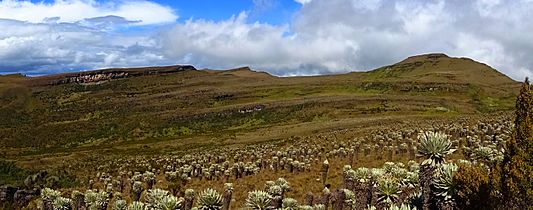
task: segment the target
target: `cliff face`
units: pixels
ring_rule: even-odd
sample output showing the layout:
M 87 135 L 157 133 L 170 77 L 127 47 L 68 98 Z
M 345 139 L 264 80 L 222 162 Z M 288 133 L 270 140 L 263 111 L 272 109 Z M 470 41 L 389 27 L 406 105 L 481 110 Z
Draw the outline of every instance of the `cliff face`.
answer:
M 107 69 L 91 71 L 73 73 L 69 73 L 49 76 L 39 77 L 35 78 L 32 82 L 33 84 L 44 85 L 53 85 L 74 83 L 85 84 L 89 84 L 101 82 L 110 80 L 115 79 L 131 77 L 150 75 L 173 73 L 178 72 L 190 70 L 196 70 L 196 68 L 190 65 L 179 65 L 175 66 L 151 67 L 141 68 Z
M 57 80 L 55 84 L 59 84 L 78 83 L 95 83 L 112 79 L 124 78 L 128 76 L 128 72 L 117 72 L 115 73 L 100 73 L 84 75 L 70 76 L 66 77 L 63 79 Z

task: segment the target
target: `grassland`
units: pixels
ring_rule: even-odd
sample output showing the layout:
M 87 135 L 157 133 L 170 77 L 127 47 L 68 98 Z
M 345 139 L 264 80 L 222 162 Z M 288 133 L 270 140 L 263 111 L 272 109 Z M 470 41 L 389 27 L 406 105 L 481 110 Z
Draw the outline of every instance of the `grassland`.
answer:
M 0 76 L 0 158 L 15 162 L 18 167 L 0 171 L 4 175 L 10 173 L 25 175 L 25 170 L 55 169 L 66 167 L 77 162 L 97 158 L 114 158 L 117 154 L 123 156 L 170 154 L 181 154 L 189 151 L 275 141 L 289 138 L 345 129 L 378 129 L 388 123 L 419 119 L 450 119 L 460 116 L 483 116 L 512 110 L 519 84 L 486 65 L 465 59 L 423 55 L 409 58 L 399 63 L 371 71 L 329 76 L 299 77 L 277 77 L 245 68 L 224 71 L 202 70 L 189 70 L 165 74 L 157 74 L 117 79 L 91 84 L 76 83 L 53 85 L 46 85 L 50 77 L 30 78 L 16 75 Z M 22 180 L 13 179 L 5 182 L 17 183 Z

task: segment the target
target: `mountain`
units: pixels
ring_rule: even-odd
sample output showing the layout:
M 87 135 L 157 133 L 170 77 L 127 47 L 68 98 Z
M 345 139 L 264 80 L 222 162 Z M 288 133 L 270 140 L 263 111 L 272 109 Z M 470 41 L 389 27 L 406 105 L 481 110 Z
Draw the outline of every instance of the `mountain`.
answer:
M 409 57 L 398 63 L 389 66 L 385 66 L 369 72 L 370 74 L 374 74 L 381 79 L 385 79 L 393 81 L 406 81 L 429 82 L 452 83 L 468 83 L 488 86 L 513 84 L 517 83 L 510 78 L 494 69 L 486 64 L 480 63 L 468 58 L 453 58 L 443 54 L 426 54 Z
M 436 84 L 443 84 L 446 86 L 466 86 L 480 88 L 484 91 L 496 95 L 508 95 L 510 90 L 516 89 L 518 83 L 495 69 L 485 64 L 473 60 L 469 58 L 454 58 L 441 53 L 436 53 L 413 56 L 409 57 L 395 64 L 383 67 L 367 72 L 366 80 L 397 83 L 397 85 L 405 83 Z
M 429 54 L 410 57 L 398 63 L 366 72 L 356 72 L 338 75 L 299 77 L 277 77 L 245 67 L 228 70 L 198 70 L 191 66 L 150 67 L 127 69 L 110 69 L 36 77 L 25 77 L 21 75 L 0 75 L 0 148 L 17 148 L 3 151 L 5 156 L 50 153 L 65 151 L 122 150 L 129 148 L 136 153 L 164 152 L 172 149 L 215 145 L 219 142 L 239 143 L 268 141 L 321 130 L 341 129 L 385 119 L 401 119 L 424 117 L 448 117 L 484 114 L 511 110 L 520 84 L 485 64 L 465 58 L 454 58 L 441 54 Z M 160 142 L 173 142 L 173 146 L 156 147 Z M 140 151 L 138 145 L 148 145 Z

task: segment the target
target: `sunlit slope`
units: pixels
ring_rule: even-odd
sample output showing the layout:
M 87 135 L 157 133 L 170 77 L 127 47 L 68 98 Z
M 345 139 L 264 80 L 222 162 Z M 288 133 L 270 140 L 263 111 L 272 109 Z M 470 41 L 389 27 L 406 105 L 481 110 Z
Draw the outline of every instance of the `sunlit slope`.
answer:
M 513 84 L 516 82 L 486 64 L 480 63 L 468 58 L 451 58 L 444 54 L 425 54 L 427 55 L 412 56 L 398 63 L 380 68 L 369 72 L 369 76 L 383 80 L 394 81 L 413 81 L 422 82 L 445 83 L 467 83 L 479 85 L 484 85 L 488 86 Z
M 118 69 L 30 78 L 10 75 L 0 76 L 0 145 L 4 147 L 36 147 L 31 151 L 77 150 L 117 145 L 197 138 L 230 142 L 237 136 L 259 136 L 266 139 L 288 136 L 297 131 L 286 128 L 300 125 L 299 133 L 325 128 L 331 129 L 338 124 L 349 126 L 361 118 L 389 116 L 440 116 L 487 113 L 512 109 L 519 84 L 486 65 L 468 59 L 452 58 L 442 55 L 422 55 L 409 58 L 399 63 L 371 71 L 330 76 L 296 77 L 282 78 L 245 68 L 220 71 L 210 70 L 197 70 L 192 67 L 157 67 L 130 69 Z

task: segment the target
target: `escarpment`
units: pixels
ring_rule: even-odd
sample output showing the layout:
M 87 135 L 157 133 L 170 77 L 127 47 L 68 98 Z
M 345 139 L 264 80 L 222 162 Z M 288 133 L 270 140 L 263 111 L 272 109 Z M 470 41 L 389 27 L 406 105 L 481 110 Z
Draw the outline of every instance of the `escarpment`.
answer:
M 75 83 L 82 84 L 92 84 L 106 81 L 116 79 L 151 75 L 166 74 L 180 72 L 190 70 L 196 70 L 195 66 L 189 65 L 177 65 L 173 66 L 150 67 L 138 68 L 118 68 L 89 71 L 72 73 L 68 73 L 41 77 L 37 81 L 33 80 L 33 85 L 54 85 Z

